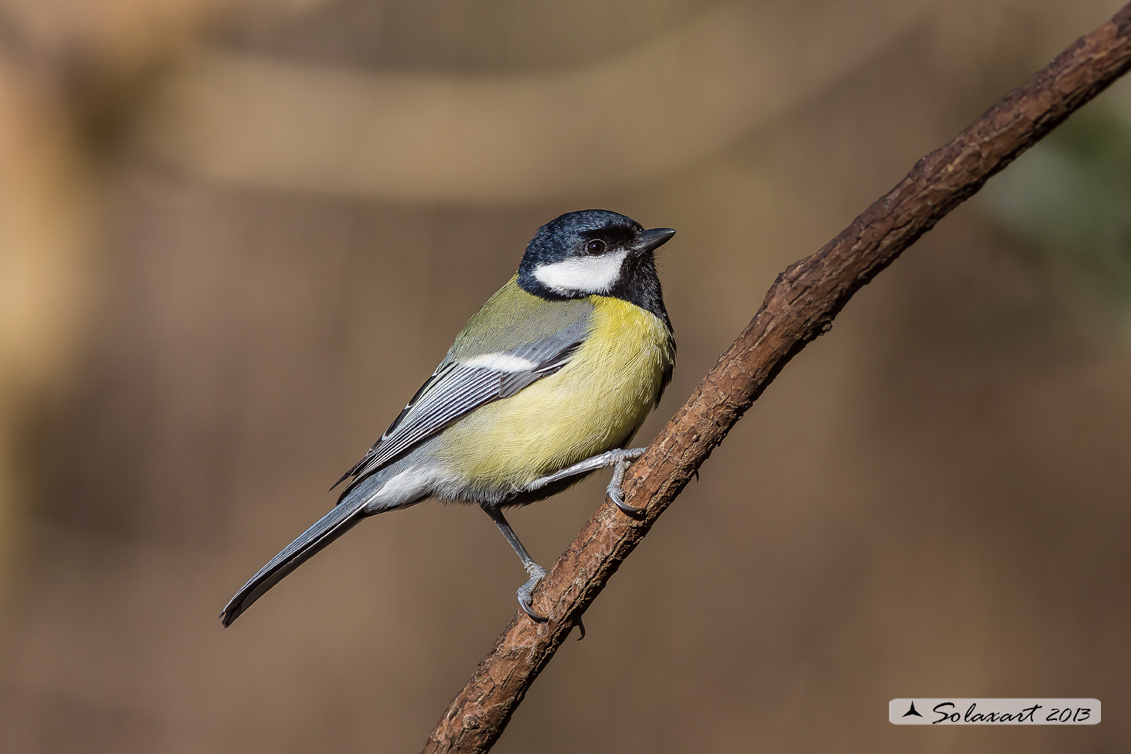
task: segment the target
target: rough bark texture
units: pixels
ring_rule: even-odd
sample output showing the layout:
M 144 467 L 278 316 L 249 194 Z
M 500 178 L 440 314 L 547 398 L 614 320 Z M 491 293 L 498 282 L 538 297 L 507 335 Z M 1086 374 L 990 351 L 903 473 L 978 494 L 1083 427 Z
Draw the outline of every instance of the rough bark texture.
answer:
M 529 687 L 593 599 L 726 434 L 790 359 L 811 341 L 826 331 L 850 297 L 942 218 L 1031 145 L 1131 68 L 1131 3 L 1107 23 L 1077 41 L 1021 87 L 1008 94 L 945 146 L 921 159 L 897 186 L 873 203 L 842 232 L 813 255 L 794 263 L 776 278 L 759 312 L 625 477 L 627 503 L 646 509 L 640 520 L 627 517 L 611 505 L 602 505 L 563 554 L 535 594 L 535 607 L 551 618 L 546 624 L 537 624 L 518 612 L 431 732 L 423 752 L 484 752 L 494 744 Z

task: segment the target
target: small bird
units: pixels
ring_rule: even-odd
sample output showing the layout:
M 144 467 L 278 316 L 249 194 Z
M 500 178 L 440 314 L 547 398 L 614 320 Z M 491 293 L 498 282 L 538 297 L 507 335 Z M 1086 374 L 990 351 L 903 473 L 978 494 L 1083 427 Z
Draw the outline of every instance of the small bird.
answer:
M 676 348 L 652 253 L 676 233 L 668 228 L 645 229 L 631 218 L 604 209 L 566 213 L 540 228 L 527 247 L 517 273 L 466 323 L 442 362 L 370 450 L 331 489 L 351 477 L 336 506 L 267 563 L 231 598 L 219 617 L 227 627 L 273 585 L 365 517 L 415 504 L 428 498 L 476 504 L 496 523 L 530 577 L 516 592 L 520 606 L 536 622 L 546 621 L 532 606 L 531 592 L 547 572 L 533 560 L 503 516 L 503 508 L 528 504 L 556 494 L 597 469 L 614 467 L 607 494 L 629 516 L 641 513 L 624 502 L 621 484 L 626 467 L 645 450 L 625 448 L 671 380 Z

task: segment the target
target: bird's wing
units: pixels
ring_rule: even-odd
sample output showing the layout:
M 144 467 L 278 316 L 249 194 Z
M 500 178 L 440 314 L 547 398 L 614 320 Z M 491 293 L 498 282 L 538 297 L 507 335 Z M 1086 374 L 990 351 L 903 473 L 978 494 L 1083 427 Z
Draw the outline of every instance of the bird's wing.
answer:
M 561 329 L 532 341 L 498 350 L 480 347 L 477 353 L 470 353 L 458 343 L 365 456 L 339 479 L 335 486 L 351 476 L 355 479 L 351 486 L 424 440 L 440 432 L 444 427 L 482 405 L 513 395 L 530 384 L 563 368 L 588 335 L 590 310 L 579 309 L 572 322 Z

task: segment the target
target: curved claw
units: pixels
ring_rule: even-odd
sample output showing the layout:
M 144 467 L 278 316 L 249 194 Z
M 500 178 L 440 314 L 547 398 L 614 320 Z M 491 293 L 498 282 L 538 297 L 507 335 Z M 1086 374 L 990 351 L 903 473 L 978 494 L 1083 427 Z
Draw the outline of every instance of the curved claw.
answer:
M 549 621 L 548 617 L 540 614 L 534 610 L 529 598 L 524 602 L 522 597 L 520 596 L 518 600 L 521 608 L 531 619 L 538 623 L 544 623 Z
M 644 509 L 640 508 L 635 508 L 624 501 L 623 493 L 618 490 L 614 496 L 612 489 L 608 493 L 608 497 L 616 507 L 620 509 L 624 514 L 636 519 L 644 517 Z
M 548 621 L 548 617 L 540 614 L 534 610 L 532 602 L 532 593 L 537 584 L 545 577 L 545 571 L 539 567 L 535 566 L 536 570 L 530 570 L 531 578 L 516 591 L 516 595 L 520 606 L 525 613 L 533 620 L 538 623 L 544 623 Z

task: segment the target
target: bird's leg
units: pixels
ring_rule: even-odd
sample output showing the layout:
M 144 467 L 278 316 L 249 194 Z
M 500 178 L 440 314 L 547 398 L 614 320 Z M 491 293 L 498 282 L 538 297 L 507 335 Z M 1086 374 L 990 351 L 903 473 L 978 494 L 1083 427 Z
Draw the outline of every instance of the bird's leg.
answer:
M 546 622 L 548 618 L 536 612 L 533 608 L 531 596 L 533 590 L 546 575 L 546 571 L 532 559 L 503 515 L 500 509 L 483 505 L 483 509 L 494 522 L 520 559 L 524 568 L 531 578 L 516 591 L 517 598 L 521 608 L 530 618 L 539 623 Z
M 528 485 L 523 491 L 532 492 L 551 484 L 571 477 L 586 474 L 599 469 L 611 466 L 615 469 L 607 489 L 608 496 L 617 507 L 629 516 L 638 517 L 643 514 L 643 509 L 636 508 L 625 503 L 622 485 L 624 474 L 629 464 L 644 454 L 645 448 L 635 448 L 633 449 L 618 449 L 597 455 L 554 473 L 538 479 Z

